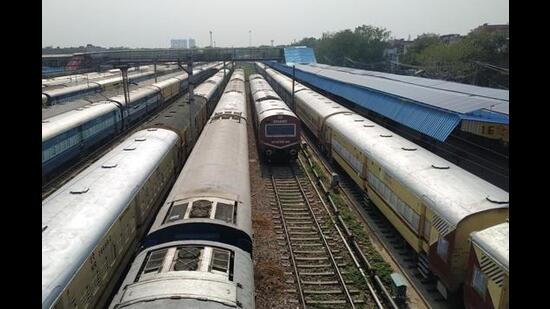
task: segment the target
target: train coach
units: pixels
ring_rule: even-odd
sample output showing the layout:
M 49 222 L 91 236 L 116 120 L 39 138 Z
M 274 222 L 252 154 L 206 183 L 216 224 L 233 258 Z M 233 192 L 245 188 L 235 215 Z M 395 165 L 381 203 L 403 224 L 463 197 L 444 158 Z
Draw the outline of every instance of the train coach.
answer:
M 468 238 L 471 232 L 478 231 L 505 221 L 508 216 L 509 193 L 493 185 L 348 109 L 297 82 L 295 94 L 296 113 L 326 151 L 362 189 L 366 190 L 368 197 L 416 252 L 418 257 L 418 271 L 428 279 L 433 274 L 437 279 L 437 289 L 445 298 L 457 291 L 463 285 L 468 255 Z M 292 80 L 278 72 L 257 63 L 257 69 L 264 74 L 282 98 L 289 99 L 292 88 Z
M 207 105 L 217 101 L 228 78 L 223 77 L 215 83 L 202 84 L 197 87 L 191 109 L 188 103 L 178 102 L 145 124 L 142 128 L 43 201 L 42 210 L 42 308 L 102 308 L 108 300 L 115 284 L 137 248 L 139 241 L 147 231 L 158 209 L 175 180 L 180 169 L 188 156 L 197 137 L 208 119 Z
M 110 308 L 129 308 L 133 309 L 160 308 L 254 308 L 254 289 L 252 255 L 251 204 L 247 136 L 247 113 L 243 70 L 235 70 L 220 100 L 169 195 L 160 210 L 151 229 L 142 244 L 141 252 L 136 257 L 120 289 L 113 299 Z
M 509 223 L 507 222 L 471 234 L 471 245 L 464 289 L 464 302 L 466 309 L 505 309 L 509 308 Z
M 49 87 L 43 88 L 43 105 L 54 105 L 81 97 L 88 94 L 105 91 L 112 88 L 118 87 L 122 85 L 122 78 L 119 73 L 118 76 L 111 74 L 104 76 L 106 77 L 93 80 L 87 80 L 86 83 L 74 84 L 70 82 L 65 86 L 58 84 L 54 87 Z M 151 71 L 145 72 L 137 72 L 128 76 L 128 83 L 136 83 L 153 77 L 155 73 Z M 166 74 L 177 71 L 177 67 L 167 69 L 162 69 L 157 74 Z M 45 103 L 44 101 L 44 97 L 46 97 Z
M 250 89 L 253 100 L 254 122 L 257 133 L 258 143 L 260 152 L 265 159 L 269 161 L 274 160 L 283 160 L 296 159 L 300 145 L 300 120 L 281 99 L 264 79 L 261 75 L 255 74 L 249 75 Z
M 46 88 L 49 90 L 62 87 L 68 87 L 80 84 L 116 76 L 120 76 L 120 69 L 112 69 L 107 71 L 99 72 L 92 72 L 84 74 L 77 74 L 61 76 L 52 78 L 42 79 L 42 89 Z M 128 69 L 128 73 L 131 73 L 131 77 L 133 72 L 138 71 L 138 73 L 141 73 L 153 70 L 153 65 L 147 65 L 149 66 L 132 67 Z M 176 68 L 175 66 L 164 65 L 164 66 L 157 66 L 157 72 L 160 73 L 168 72 Z
M 187 74 L 182 75 L 159 82 L 147 87 L 134 90 L 130 94 L 130 100 L 127 106 L 123 96 L 117 96 L 108 100 L 94 103 L 42 120 L 42 165 L 43 179 L 47 180 L 58 171 L 75 161 L 79 157 L 86 154 L 117 134 L 123 131 L 180 94 L 188 87 Z M 214 73 L 216 69 L 212 68 L 196 72 L 196 82 L 200 82 Z

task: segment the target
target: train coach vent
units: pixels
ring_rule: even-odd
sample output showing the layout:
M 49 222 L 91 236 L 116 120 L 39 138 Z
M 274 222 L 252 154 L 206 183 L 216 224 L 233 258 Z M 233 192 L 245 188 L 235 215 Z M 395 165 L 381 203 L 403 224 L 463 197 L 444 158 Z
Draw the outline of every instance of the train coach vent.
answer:
M 407 151 L 416 151 L 417 149 L 418 148 L 410 147 L 401 147 L 402 150 Z
M 494 283 L 500 287 L 504 286 L 503 285 L 504 277 L 504 270 L 487 256 L 487 255 L 482 252 L 481 253 L 481 257 L 480 266 L 482 270 L 483 273 L 491 279 Z
M 375 127 L 375 125 L 371 124 L 365 124 L 367 125 L 362 125 L 367 128 Z
M 157 131 L 157 128 L 150 128 L 148 129 L 146 130 L 148 131 Z M 158 123 L 157 125 L 159 125 Z
M 193 203 L 189 218 L 206 218 L 210 217 L 210 215 L 212 207 L 213 202 L 206 200 L 197 200 L 193 202 Z
M 391 137 L 394 135 L 390 134 L 380 134 L 380 137 Z
M 115 163 L 104 163 L 102 166 L 102 168 L 114 168 L 118 165 Z
M 449 224 L 443 219 L 440 217 L 436 215 L 435 214 L 433 222 L 433 226 L 443 237 L 447 235 L 451 232 L 451 228 Z
M 436 169 L 444 170 L 449 169 L 450 169 L 450 166 L 446 165 L 436 164 L 432 164 L 431 166 Z
M 135 138 L 135 141 L 142 142 L 142 141 L 146 141 L 147 139 L 144 137 L 139 137 Z
M 72 189 L 71 189 L 70 193 L 73 194 L 81 194 L 85 193 L 89 191 L 89 187 L 76 187 Z
M 362 119 L 356 119 L 353 121 L 358 122 L 364 122 L 364 120 Z

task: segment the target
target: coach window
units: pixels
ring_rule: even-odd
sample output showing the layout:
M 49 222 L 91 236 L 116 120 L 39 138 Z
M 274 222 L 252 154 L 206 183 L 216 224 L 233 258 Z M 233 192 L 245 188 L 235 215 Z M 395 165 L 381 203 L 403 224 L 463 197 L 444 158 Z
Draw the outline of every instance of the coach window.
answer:
M 168 249 L 163 249 L 152 252 L 151 254 L 150 254 L 147 262 L 141 275 L 145 274 L 155 272 L 153 273 L 158 273 L 162 267 L 163 262 Z
M 474 265 L 472 280 L 472 285 L 473 287 L 482 298 L 485 298 L 485 293 L 487 284 L 487 280 L 485 276 L 482 272 L 478 267 Z
M 229 223 L 235 223 L 236 219 L 236 205 L 219 202 L 218 202 L 216 206 L 216 210 L 215 219 L 221 220 L 226 222 Z
M 232 252 L 228 250 L 218 248 L 214 248 L 212 254 L 212 258 L 210 266 L 210 272 L 224 274 L 228 274 L 231 268 L 230 266 L 232 259 Z
M 430 220 L 427 219 L 429 218 L 425 218 L 424 225 L 423 235 L 425 240 L 428 241 L 429 241 L 430 237 L 431 224 Z
M 437 246 L 437 252 L 440 257 L 446 262 L 447 260 L 448 246 L 449 244 L 447 240 L 446 240 L 441 236 L 440 235 Z
M 179 220 L 183 219 L 187 209 L 188 205 L 188 203 L 183 203 L 181 204 L 173 205 L 170 210 L 168 214 L 164 223 L 168 223 Z
M 296 128 L 295 124 L 267 124 L 265 128 L 265 135 L 271 137 L 294 137 L 296 134 Z

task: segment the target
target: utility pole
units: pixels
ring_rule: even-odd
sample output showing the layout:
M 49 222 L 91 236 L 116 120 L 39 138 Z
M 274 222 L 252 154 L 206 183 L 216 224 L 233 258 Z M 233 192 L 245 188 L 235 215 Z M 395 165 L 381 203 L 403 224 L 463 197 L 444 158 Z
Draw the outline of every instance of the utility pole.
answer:
M 295 94 L 295 65 L 293 65 L 292 74 L 292 110 L 295 110 L 295 98 L 294 100 Z
M 213 44 L 212 41 L 213 43 L 212 38 L 212 31 L 209 31 L 210 35 L 210 47 L 213 47 Z
M 273 47 L 274 40 L 271 40 L 271 47 Z
M 249 47 L 251 47 L 251 32 L 253 31 L 249 30 Z
M 124 114 L 128 109 L 128 105 L 130 101 L 129 89 L 127 72 L 129 66 L 127 65 L 118 65 L 117 68 L 120 69 L 122 77 L 123 88 L 125 103 L 122 114 L 124 115 Z M 123 128 L 124 126 L 124 117 L 123 119 Z
M 193 112 L 192 107 L 193 109 L 194 93 L 194 83 L 193 68 L 193 64 L 192 59 L 188 59 L 186 63 L 188 65 L 185 67 L 181 64 L 182 60 L 178 60 L 178 66 L 184 71 L 188 74 L 188 94 L 189 116 L 189 122 L 191 130 L 193 130 L 194 126 L 193 121 Z M 192 137 L 192 131 L 190 131 L 189 137 Z
M 154 71 L 155 83 L 157 83 L 157 63 L 155 58 L 154 63 Z

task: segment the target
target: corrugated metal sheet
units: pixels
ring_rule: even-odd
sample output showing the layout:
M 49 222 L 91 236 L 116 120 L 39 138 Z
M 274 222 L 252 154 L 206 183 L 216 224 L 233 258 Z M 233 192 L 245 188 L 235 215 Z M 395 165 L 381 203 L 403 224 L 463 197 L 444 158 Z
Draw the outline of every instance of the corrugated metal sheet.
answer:
M 286 65 L 301 64 L 317 63 L 314 52 L 312 48 L 304 47 L 294 47 L 290 48 L 284 48 L 284 54 Z
M 499 112 L 504 114 L 508 114 L 509 107 L 508 94 L 507 90 L 494 89 L 438 80 L 370 71 L 315 64 L 316 65 L 296 65 L 297 69 L 338 81 L 386 93 L 388 95 L 401 97 L 438 108 L 460 113 L 468 113 L 482 109 L 486 109 Z
M 418 85 L 435 88 L 443 90 L 453 91 L 476 95 L 501 100 L 509 101 L 509 91 L 507 90 L 477 86 L 442 80 L 425 78 L 413 76 L 401 75 L 382 72 L 363 70 L 344 67 L 340 67 L 321 64 L 311 64 L 310 67 L 318 68 L 317 72 L 320 72 L 320 69 L 325 70 L 331 70 L 344 72 L 349 74 L 362 75 L 370 75 L 397 81 L 412 83 Z
M 487 122 L 491 122 L 503 124 L 508 124 L 509 122 L 509 118 L 508 116 L 501 113 L 491 111 L 483 109 L 484 110 L 475 111 L 471 113 L 460 115 L 462 119 L 467 120 Z
M 302 71 L 296 68 L 296 78 L 331 93 L 335 94 L 355 103 L 367 109 L 374 111 L 406 126 L 430 136 L 443 142 L 459 123 L 462 120 L 459 114 L 436 109 L 430 107 L 375 91 L 370 91 L 362 87 L 358 87 L 355 85 L 329 79 L 322 76 Z M 292 68 L 278 63 L 267 63 L 277 70 L 291 74 Z

